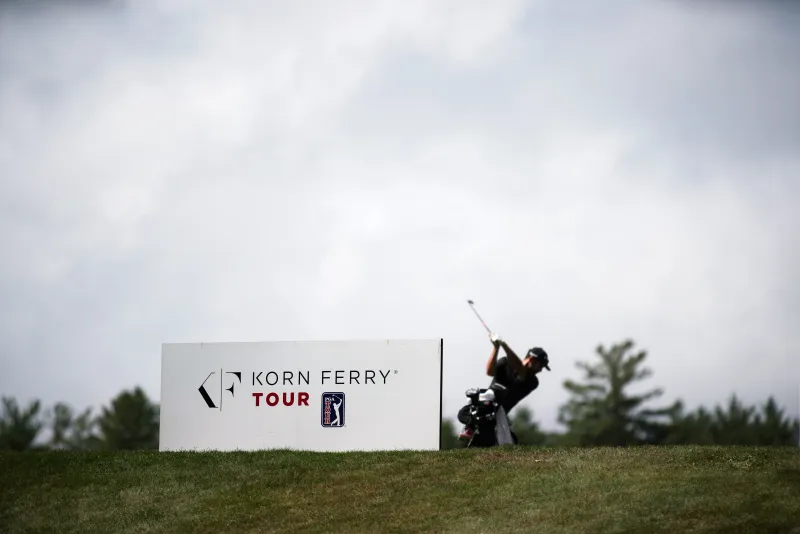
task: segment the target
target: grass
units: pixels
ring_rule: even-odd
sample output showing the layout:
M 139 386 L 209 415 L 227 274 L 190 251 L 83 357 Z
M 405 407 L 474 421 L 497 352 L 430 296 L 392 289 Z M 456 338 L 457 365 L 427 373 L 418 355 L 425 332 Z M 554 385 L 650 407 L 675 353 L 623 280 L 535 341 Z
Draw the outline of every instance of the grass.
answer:
M 452 450 L 437 452 L 318 453 L 271 451 L 252 453 L 67 452 L 1 453 L 0 463 L 0 533 L 61 532 L 67 533 L 176 532 L 207 533 L 238 532 L 447 532 L 712 533 L 800 533 L 800 448 L 670 447 L 571 449 L 546 449 L 520 447 L 501 450 Z

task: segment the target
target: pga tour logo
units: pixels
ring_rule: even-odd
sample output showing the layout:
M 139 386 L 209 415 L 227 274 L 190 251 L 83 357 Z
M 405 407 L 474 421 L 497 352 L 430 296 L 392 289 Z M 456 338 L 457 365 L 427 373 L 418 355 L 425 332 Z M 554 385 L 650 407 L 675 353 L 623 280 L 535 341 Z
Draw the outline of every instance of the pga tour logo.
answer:
M 345 394 L 342 392 L 327 392 L 322 394 L 321 405 L 321 425 L 324 427 L 342 427 L 345 423 Z

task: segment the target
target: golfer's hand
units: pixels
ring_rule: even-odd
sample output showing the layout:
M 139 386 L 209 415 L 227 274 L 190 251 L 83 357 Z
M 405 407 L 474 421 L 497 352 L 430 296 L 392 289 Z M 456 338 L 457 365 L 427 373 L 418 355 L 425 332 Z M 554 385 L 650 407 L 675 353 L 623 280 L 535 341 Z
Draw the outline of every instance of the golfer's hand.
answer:
M 499 335 L 493 332 L 489 336 L 492 343 L 497 346 L 498 345 L 502 344 L 502 340 L 499 336 Z

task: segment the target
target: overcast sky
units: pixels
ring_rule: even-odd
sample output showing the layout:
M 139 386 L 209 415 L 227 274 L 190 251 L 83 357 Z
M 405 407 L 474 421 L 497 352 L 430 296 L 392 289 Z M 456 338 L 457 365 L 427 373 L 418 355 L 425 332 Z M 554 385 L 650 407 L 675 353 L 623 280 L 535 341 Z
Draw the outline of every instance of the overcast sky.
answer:
M 750 404 L 774 395 L 790 414 L 798 415 L 800 288 L 799 215 L 792 211 L 800 192 L 800 18 L 789 2 L 546 2 L 455 0 L 388 2 L 142 1 L 57 10 L 51 8 L 0 11 L 0 394 L 97 408 L 123 389 L 139 385 L 159 400 L 161 342 L 444 337 L 444 415 L 455 416 L 467 388 L 488 384 L 484 366 L 492 345 L 465 300 L 474 299 L 482 315 L 519 353 L 536 344 L 550 353 L 552 372 L 543 372 L 540 388 L 524 401 L 544 428 L 556 428 L 557 407 L 567 399 L 562 382 L 580 376 L 574 362 L 594 358 L 595 347 L 634 338 L 655 375 L 640 387 L 664 387 L 663 403 L 682 397 L 690 407 L 725 402 L 734 391 Z

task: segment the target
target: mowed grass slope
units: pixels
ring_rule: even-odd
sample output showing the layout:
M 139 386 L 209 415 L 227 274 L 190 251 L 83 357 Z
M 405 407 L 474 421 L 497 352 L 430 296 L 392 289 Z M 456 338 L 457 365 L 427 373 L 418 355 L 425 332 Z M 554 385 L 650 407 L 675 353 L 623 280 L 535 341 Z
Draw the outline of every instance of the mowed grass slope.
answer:
M 0 453 L 0 533 L 46 532 L 105 533 L 134 532 L 350 532 L 682 532 L 800 532 L 800 451 L 796 448 L 657 447 L 649 448 L 543 449 L 522 447 L 490 450 L 324 454 L 275 451 L 252 453 Z

